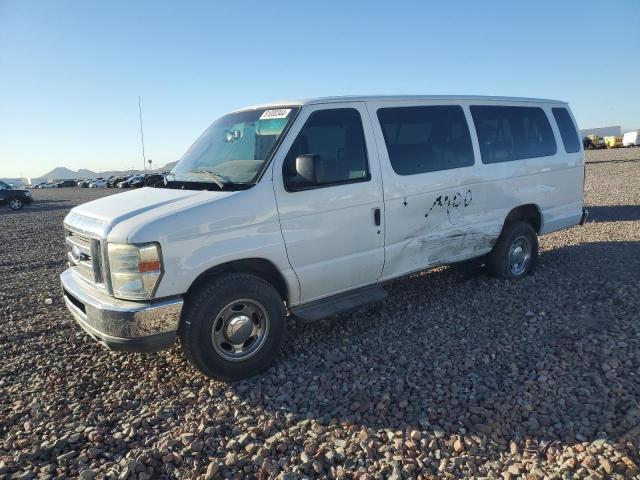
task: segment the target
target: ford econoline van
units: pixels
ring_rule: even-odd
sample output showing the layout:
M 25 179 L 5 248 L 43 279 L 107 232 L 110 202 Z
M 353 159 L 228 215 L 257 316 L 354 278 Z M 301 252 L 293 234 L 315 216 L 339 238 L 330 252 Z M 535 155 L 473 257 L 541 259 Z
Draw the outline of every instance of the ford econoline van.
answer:
M 524 277 L 534 268 L 538 254 L 538 236 L 583 223 L 584 154 L 574 118 L 566 102 L 536 99 L 458 96 L 392 96 L 386 97 L 339 97 L 277 103 L 246 108 L 219 118 L 200 136 L 158 188 L 147 188 L 102 198 L 73 208 L 64 221 L 69 267 L 61 276 L 64 299 L 73 317 L 94 339 L 115 350 L 147 352 L 170 348 L 178 339 L 190 363 L 210 377 L 231 380 L 253 375 L 269 366 L 283 343 L 288 313 L 305 322 L 331 316 L 385 297 L 384 282 L 418 271 L 480 257 L 491 275 L 510 281 Z

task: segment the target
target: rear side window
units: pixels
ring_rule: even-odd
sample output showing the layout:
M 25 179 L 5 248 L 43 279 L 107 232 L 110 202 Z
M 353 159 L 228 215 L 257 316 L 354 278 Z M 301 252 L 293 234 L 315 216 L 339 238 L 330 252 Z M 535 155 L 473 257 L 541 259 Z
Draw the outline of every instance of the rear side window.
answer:
M 463 110 L 460 106 L 451 105 L 447 106 L 401 107 L 379 109 L 377 112 L 392 167 L 398 175 L 410 175 L 469 166 L 474 164 L 474 155 L 468 127 Z
M 552 108 L 552 112 L 558 126 L 566 153 L 572 153 L 580 151 L 580 141 L 569 112 L 564 108 Z
M 557 149 L 551 126 L 545 113 L 540 107 L 484 106 L 470 106 L 471 111 L 478 137 L 482 161 L 486 164 L 503 162 L 554 155 Z
M 283 164 L 283 175 L 286 189 L 290 191 L 304 190 L 310 187 L 297 174 L 295 166 L 296 157 L 302 155 L 312 155 L 317 157 L 318 165 L 318 182 L 313 188 L 323 187 L 333 185 L 366 181 L 371 179 L 369 169 L 364 134 L 360 114 L 356 109 L 331 109 L 317 111 L 311 114 L 292 145 Z

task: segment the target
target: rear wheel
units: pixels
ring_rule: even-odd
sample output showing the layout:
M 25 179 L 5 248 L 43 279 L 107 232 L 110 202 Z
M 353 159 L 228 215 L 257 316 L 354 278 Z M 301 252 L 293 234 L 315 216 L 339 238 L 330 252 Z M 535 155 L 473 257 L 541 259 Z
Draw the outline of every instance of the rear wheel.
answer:
M 19 198 L 11 198 L 9 201 L 9 208 L 12 210 L 19 210 L 23 208 L 24 206 L 24 202 Z
M 235 380 L 255 375 L 271 365 L 283 342 L 286 329 L 286 313 L 283 300 L 275 288 L 260 277 L 247 274 L 228 274 L 216 278 L 191 294 L 187 300 L 180 335 L 183 348 L 187 359 L 197 368 L 209 377 L 227 381 Z
M 487 267 L 490 274 L 498 278 L 513 279 L 518 279 L 524 277 L 534 268 L 537 261 L 538 253 L 538 238 L 535 230 L 528 222 L 522 221 L 515 221 L 507 224 L 503 230 L 493 249 L 487 257 Z

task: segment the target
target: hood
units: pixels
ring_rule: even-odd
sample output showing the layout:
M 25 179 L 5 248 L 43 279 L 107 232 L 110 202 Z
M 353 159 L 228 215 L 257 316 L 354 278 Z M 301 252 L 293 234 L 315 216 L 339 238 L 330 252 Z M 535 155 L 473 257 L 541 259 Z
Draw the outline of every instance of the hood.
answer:
M 134 217 L 156 210 L 159 215 L 172 211 L 190 207 L 195 204 L 226 197 L 235 192 L 217 192 L 173 189 L 157 188 L 143 188 L 135 190 L 108 196 L 80 205 L 72 209 L 71 213 L 98 220 L 113 225 Z

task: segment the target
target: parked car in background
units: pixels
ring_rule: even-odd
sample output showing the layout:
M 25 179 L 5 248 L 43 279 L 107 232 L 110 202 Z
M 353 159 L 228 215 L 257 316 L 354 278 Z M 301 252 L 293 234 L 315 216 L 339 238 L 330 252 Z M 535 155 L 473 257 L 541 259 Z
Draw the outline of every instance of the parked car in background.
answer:
M 126 180 L 129 176 L 114 176 L 108 180 L 108 187 L 111 188 L 115 188 L 117 185 L 119 183 Z
M 231 381 L 255 374 L 269 367 L 284 341 L 288 313 L 304 321 L 319 320 L 385 297 L 384 283 L 421 270 L 478 258 L 497 279 L 523 279 L 536 265 L 539 236 L 583 223 L 584 153 L 574 118 L 566 102 L 526 98 L 430 96 L 324 98 L 249 108 L 225 115 L 207 129 L 173 169 L 164 188 L 147 188 L 102 198 L 73 208 L 64 221 L 70 266 L 61 276 L 64 300 L 75 320 L 95 339 L 115 350 L 154 351 L 171 347 L 178 337 L 187 358 L 207 376 Z
M 106 179 L 99 179 L 101 180 L 97 180 L 89 184 L 89 188 L 107 188 L 108 186 L 108 180 Z
M 58 182 L 57 183 L 57 188 L 62 188 L 73 187 L 78 186 L 75 184 L 77 184 L 76 180 L 62 180 Z
M 141 175 L 134 175 L 119 183 L 117 185 L 118 188 L 130 188 L 134 182 L 135 183 L 136 183 L 142 179 L 144 177 Z
M 30 191 L 26 189 L 15 188 L 0 180 L 0 204 L 4 205 L 8 205 L 11 210 L 18 210 L 23 209 L 24 205 L 32 203 L 33 199 Z
M 152 187 L 164 182 L 164 176 L 160 174 L 146 174 L 139 177 L 139 178 L 129 183 L 130 187 L 135 188 L 139 188 L 147 186 Z
M 164 184 L 165 175 L 163 174 L 150 174 L 145 177 L 144 186 L 151 187 L 163 186 Z
M 623 146 L 626 147 L 635 147 L 640 146 L 640 131 L 631 131 L 633 132 L 628 132 L 623 135 Z
M 139 188 L 144 186 L 145 179 L 145 175 L 140 175 L 128 181 L 128 184 L 130 188 Z
M 47 189 L 45 188 L 58 188 L 57 182 L 56 181 L 52 181 L 43 184 L 37 188 Z

